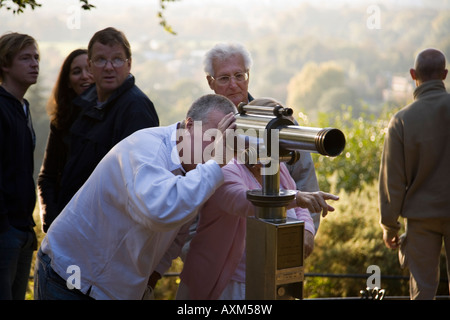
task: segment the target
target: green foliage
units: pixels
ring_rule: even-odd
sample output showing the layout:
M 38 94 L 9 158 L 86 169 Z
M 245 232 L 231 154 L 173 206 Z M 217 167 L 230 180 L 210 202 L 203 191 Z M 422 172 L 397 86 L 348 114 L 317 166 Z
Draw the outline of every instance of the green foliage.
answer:
M 381 277 L 381 288 L 386 289 L 386 296 L 404 296 L 409 297 L 409 270 L 400 268 L 398 260 L 398 251 L 387 249 L 382 241 L 382 230 L 379 224 L 378 191 L 378 179 L 369 184 L 363 183 L 359 189 L 352 192 L 346 192 L 342 189 L 339 194 L 340 200 L 334 203 L 336 211 L 328 214 L 326 218 L 322 218 L 318 232 L 315 239 L 315 246 L 312 255 L 305 260 L 305 273 L 320 273 L 338 275 L 367 275 L 367 277 L 351 278 L 306 277 L 304 285 L 305 298 L 332 297 L 360 297 L 359 291 L 365 289 L 367 285 L 367 279 L 372 273 L 367 273 L 367 269 L 371 264 L 380 267 Z M 441 277 L 446 277 L 446 262 L 444 250 L 442 250 L 440 262 Z M 438 288 L 437 295 L 448 295 L 448 282 L 442 281 Z
M 336 62 L 327 62 L 319 64 L 312 62 L 306 64 L 300 72 L 291 79 L 288 86 L 288 90 L 287 105 L 294 107 L 297 111 L 307 112 L 310 117 L 315 118 L 318 111 L 327 111 L 318 109 L 318 103 L 323 95 L 331 89 L 336 88 L 342 88 L 345 80 L 345 74 L 343 69 Z
M 324 127 L 334 127 L 340 129 L 344 134 L 346 138 L 346 145 L 342 154 L 336 157 L 329 157 L 313 154 L 313 159 L 315 163 L 317 176 L 322 190 L 329 190 L 333 183 L 338 191 L 342 189 L 349 192 L 359 189 L 365 183 L 370 184 L 378 178 L 380 161 L 385 134 L 388 122 L 392 114 L 392 111 L 383 112 L 382 116 L 377 119 L 374 114 L 361 113 L 355 118 L 353 108 L 348 106 L 342 106 L 340 112 L 320 113 L 318 123 L 313 126 Z
M 179 283 L 180 283 L 179 273 L 181 273 L 183 266 L 183 261 L 178 257 L 177 259 L 173 260 L 172 265 L 167 272 L 167 276 L 166 276 L 159 280 L 155 288 L 154 295 L 155 293 L 155 299 L 160 300 L 174 300 L 175 298 Z
M 334 203 L 336 211 L 322 219 L 315 242 L 315 247 L 312 255 L 305 261 L 306 273 L 351 274 L 366 274 L 367 266 L 376 265 L 380 267 L 381 275 L 395 275 L 404 276 L 408 274 L 407 270 L 403 270 L 399 267 L 397 252 L 386 248 L 382 239 L 382 230 L 379 224 L 379 212 L 377 203 L 378 191 L 378 183 L 375 179 L 371 184 L 362 184 L 359 189 L 349 193 L 342 190 L 339 194 L 340 200 Z M 359 291 L 366 288 L 367 278 L 331 278 L 307 277 L 305 283 L 305 296 L 309 298 L 324 297 L 339 297 L 360 296 Z M 381 280 L 381 288 L 386 289 L 386 295 L 408 295 L 408 281 L 402 280 Z

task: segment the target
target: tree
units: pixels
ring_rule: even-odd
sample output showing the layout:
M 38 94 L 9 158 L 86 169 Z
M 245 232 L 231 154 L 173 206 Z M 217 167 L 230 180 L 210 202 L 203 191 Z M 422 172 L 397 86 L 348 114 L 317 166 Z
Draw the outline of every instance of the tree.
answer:
M 432 30 L 436 39 L 446 39 L 447 37 L 448 31 L 450 27 L 450 12 L 448 11 L 442 11 L 432 22 Z
M 296 112 L 300 111 L 307 114 L 309 118 L 316 119 L 319 111 L 318 104 L 324 93 L 333 88 L 340 88 L 345 87 L 345 73 L 342 67 L 334 62 L 328 62 L 317 64 L 314 61 L 306 64 L 300 72 L 290 80 L 288 87 L 287 105 L 291 106 Z
M 318 123 L 313 126 L 322 127 L 336 127 L 344 132 L 346 139 L 346 145 L 342 154 L 334 158 L 313 154 L 319 185 L 322 190 L 329 190 L 332 186 L 339 191 L 342 189 L 348 192 L 352 192 L 361 188 L 363 184 L 369 184 L 378 179 L 380 161 L 386 128 L 389 120 L 395 110 L 389 110 L 384 112 L 378 119 L 372 114 L 360 113 L 356 118 L 351 107 L 342 106 L 340 111 L 320 114 Z
M 317 103 L 317 109 L 319 112 L 326 113 L 333 112 L 340 109 L 342 105 L 352 105 L 354 113 L 359 110 L 359 106 L 355 93 L 351 88 L 347 87 L 332 87 L 330 90 L 324 91 Z
M 316 237 L 314 250 L 312 254 L 305 262 L 305 273 L 310 274 L 364 275 L 368 267 L 372 265 L 378 266 L 381 271 L 381 276 L 407 276 L 409 271 L 400 268 L 397 252 L 386 248 L 382 239 L 382 230 L 379 224 L 378 193 L 378 179 L 368 184 L 362 184 L 360 188 L 352 192 L 346 192 L 342 190 L 339 194 L 340 200 L 334 203 L 335 211 L 322 220 Z M 307 277 L 305 283 L 305 294 L 306 298 L 331 297 L 360 297 L 359 291 L 366 288 L 368 275 L 364 278 L 351 278 Z M 381 279 L 381 288 L 386 290 L 386 295 L 393 296 L 408 296 L 408 280 L 395 280 Z

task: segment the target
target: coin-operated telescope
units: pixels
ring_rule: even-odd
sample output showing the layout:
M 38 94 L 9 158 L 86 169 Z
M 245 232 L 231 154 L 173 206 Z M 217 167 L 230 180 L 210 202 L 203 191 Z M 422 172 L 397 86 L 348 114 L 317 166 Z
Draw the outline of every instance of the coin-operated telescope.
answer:
M 238 108 L 239 113 L 236 115 L 235 148 L 238 154 L 238 160 L 248 165 L 261 164 L 262 190 L 247 190 L 247 199 L 252 202 L 255 207 L 255 217 L 247 218 L 246 259 L 246 299 L 290 299 L 303 297 L 303 282 L 304 278 L 303 257 L 304 222 L 288 218 L 286 214 L 286 207 L 295 197 L 297 190 L 280 190 L 279 166 L 282 161 L 292 164 L 299 160 L 300 151 L 313 152 L 328 156 L 338 156 L 343 150 L 345 146 L 345 136 L 341 131 L 335 128 L 314 128 L 295 125 L 291 117 L 293 113 L 292 109 L 279 106 L 272 107 L 240 104 Z

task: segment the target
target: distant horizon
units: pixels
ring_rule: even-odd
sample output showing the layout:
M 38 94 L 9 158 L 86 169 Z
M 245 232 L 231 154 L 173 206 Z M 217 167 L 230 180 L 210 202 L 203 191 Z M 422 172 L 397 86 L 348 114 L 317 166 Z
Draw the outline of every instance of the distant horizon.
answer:
M 166 9 L 166 13 L 170 15 L 170 11 L 178 7 L 191 7 L 208 5 L 209 6 L 215 6 L 219 5 L 225 7 L 234 6 L 249 9 L 260 6 L 275 8 L 297 7 L 306 3 L 314 7 L 327 9 L 332 8 L 338 8 L 343 6 L 350 7 L 358 7 L 364 5 L 377 5 L 387 7 L 427 7 L 450 8 L 450 0 L 379 0 L 375 1 L 371 0 L 335 0 L 331 1 L 323 0 L 283 0 L 279 1 L 267 0 L 229 0 L 224 3 L 223 0 L 175 0 L 177 1 L 165 3 Z M 89 0 L 89 3 L 95 6 L 90 12 L 101 11 L 117 10 L 117 8 L 127 8 L 145 5 L 147 7 L 159 10 L 159 0 L 148 1 L 144 0 Z M 65 12 L 68 7 L 73 6 L 81 7 L 81 2 L 78 0 L 36 0 L 42 7 L 37 7 L 33 10 L 28 6 L 23 13 L 17 14 L 17 17 L 33 14 L 58 12 L 60 13 Z M 13 13 L 3 8 L 0 11 L 0 17 L 4 14 L 13 15 Z M 4 26 L 0 26 L 1 30 Z
M 9 32 L 19 32 L 31 34 L 34 27 L 33 23 L 46 23 L 53 21 L 52 27 L 59 33 L 64 26 L 68 29 L 68 21 L 77 9 L 79 13 L 78 19 L 81 24 L 81 33 L 70 29 L 64 36 L 64 40 L 69 40 L 74 37 L 86 36 L 86 27 L 89 31 L 88 37 L 101 28 L 100 26 L 105 18 L 116 17 L 115 21 L 118 27 L 123 29 L 135 27 L 135 25 L 121 20 L 121 16 L 134 12 L 136 8 L 142 9 L 135 13 L 147 13 L 150 29 L 160 31 L 157 36 L 172 37 L 159 24 L 157 14 L 159 10 L 159 0 L 148 1 L 142 0 L 89 0 L 90 3 L 96 7 L 90 10 L 82 10 L 80 0 L 37 0 L 43 5 L 33 10 L 28 6 L 23 13 L 14 14 L 3 7 L 0 11 L 0 19 L 2 23 L 0 27 L 0 35 Z M 379 0 L 375 2 L 371 0 L 288 0 L 275 1 L 269 0 L 230 0 L 225 3 L 221 0 L 178 0 L 174 2 L 166 3 L 164 14 L 169 24 L 173 26 L 178 35 L 183 35 L 183 31 L 175 28 L 184 22 L 177 17 L 181 13 L 187 13 L 192 15 L 194 11 L 188 9 L 195 9 L 199 7 L 208 14 L 217 16 L 217 21 L 223 23 L 223 17 L 218 16 L 222 12 L 231 12 L 236 8 L 236 17 L 256 20 L 262 13 L 263 19 L 277 12 L 288 11 L 290 7 L 297 8 L 307 3 L 315 8 L 321 8 L 329 10 L 341 7 L 356 8 L 363 6 L 376 5 L 383 9 L 388 8 L 415 7 L 446 8 L 450 9 L 450 0 Z M 39 40 L 48 41 L 47 36 L 52 37 L 53 31 L 39 36 Z

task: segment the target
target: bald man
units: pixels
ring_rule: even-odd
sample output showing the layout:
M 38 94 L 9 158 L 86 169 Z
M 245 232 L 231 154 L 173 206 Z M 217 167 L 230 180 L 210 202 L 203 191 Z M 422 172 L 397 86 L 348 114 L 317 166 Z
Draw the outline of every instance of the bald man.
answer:
M 399 256 L 401 266 L 410 268 L 410 299 L 434 299 L 439 282 L 439 262 L 443 241 L 445 245 L 447 264 L 450 257 L 450 96 L 446 91 L 444 83 L 447 73 L 445 56 L 441 51 L 434 49 L 426 49 L 419 53 L 415 62 L 415 67 L 409 71 L 417 87 L 414 92 L 414 101 L 394 115 L 389 124 L 385 140 L 380 170 L 379 185 L 379 201 L 384 242 L 389 249 L 400 249 Z M 399 237 L 400 224 L 398 220 L 400 216 L 404 218 L 406 233 Z M 448 278 L 450 278 L 450 271 L 447 267 Z

